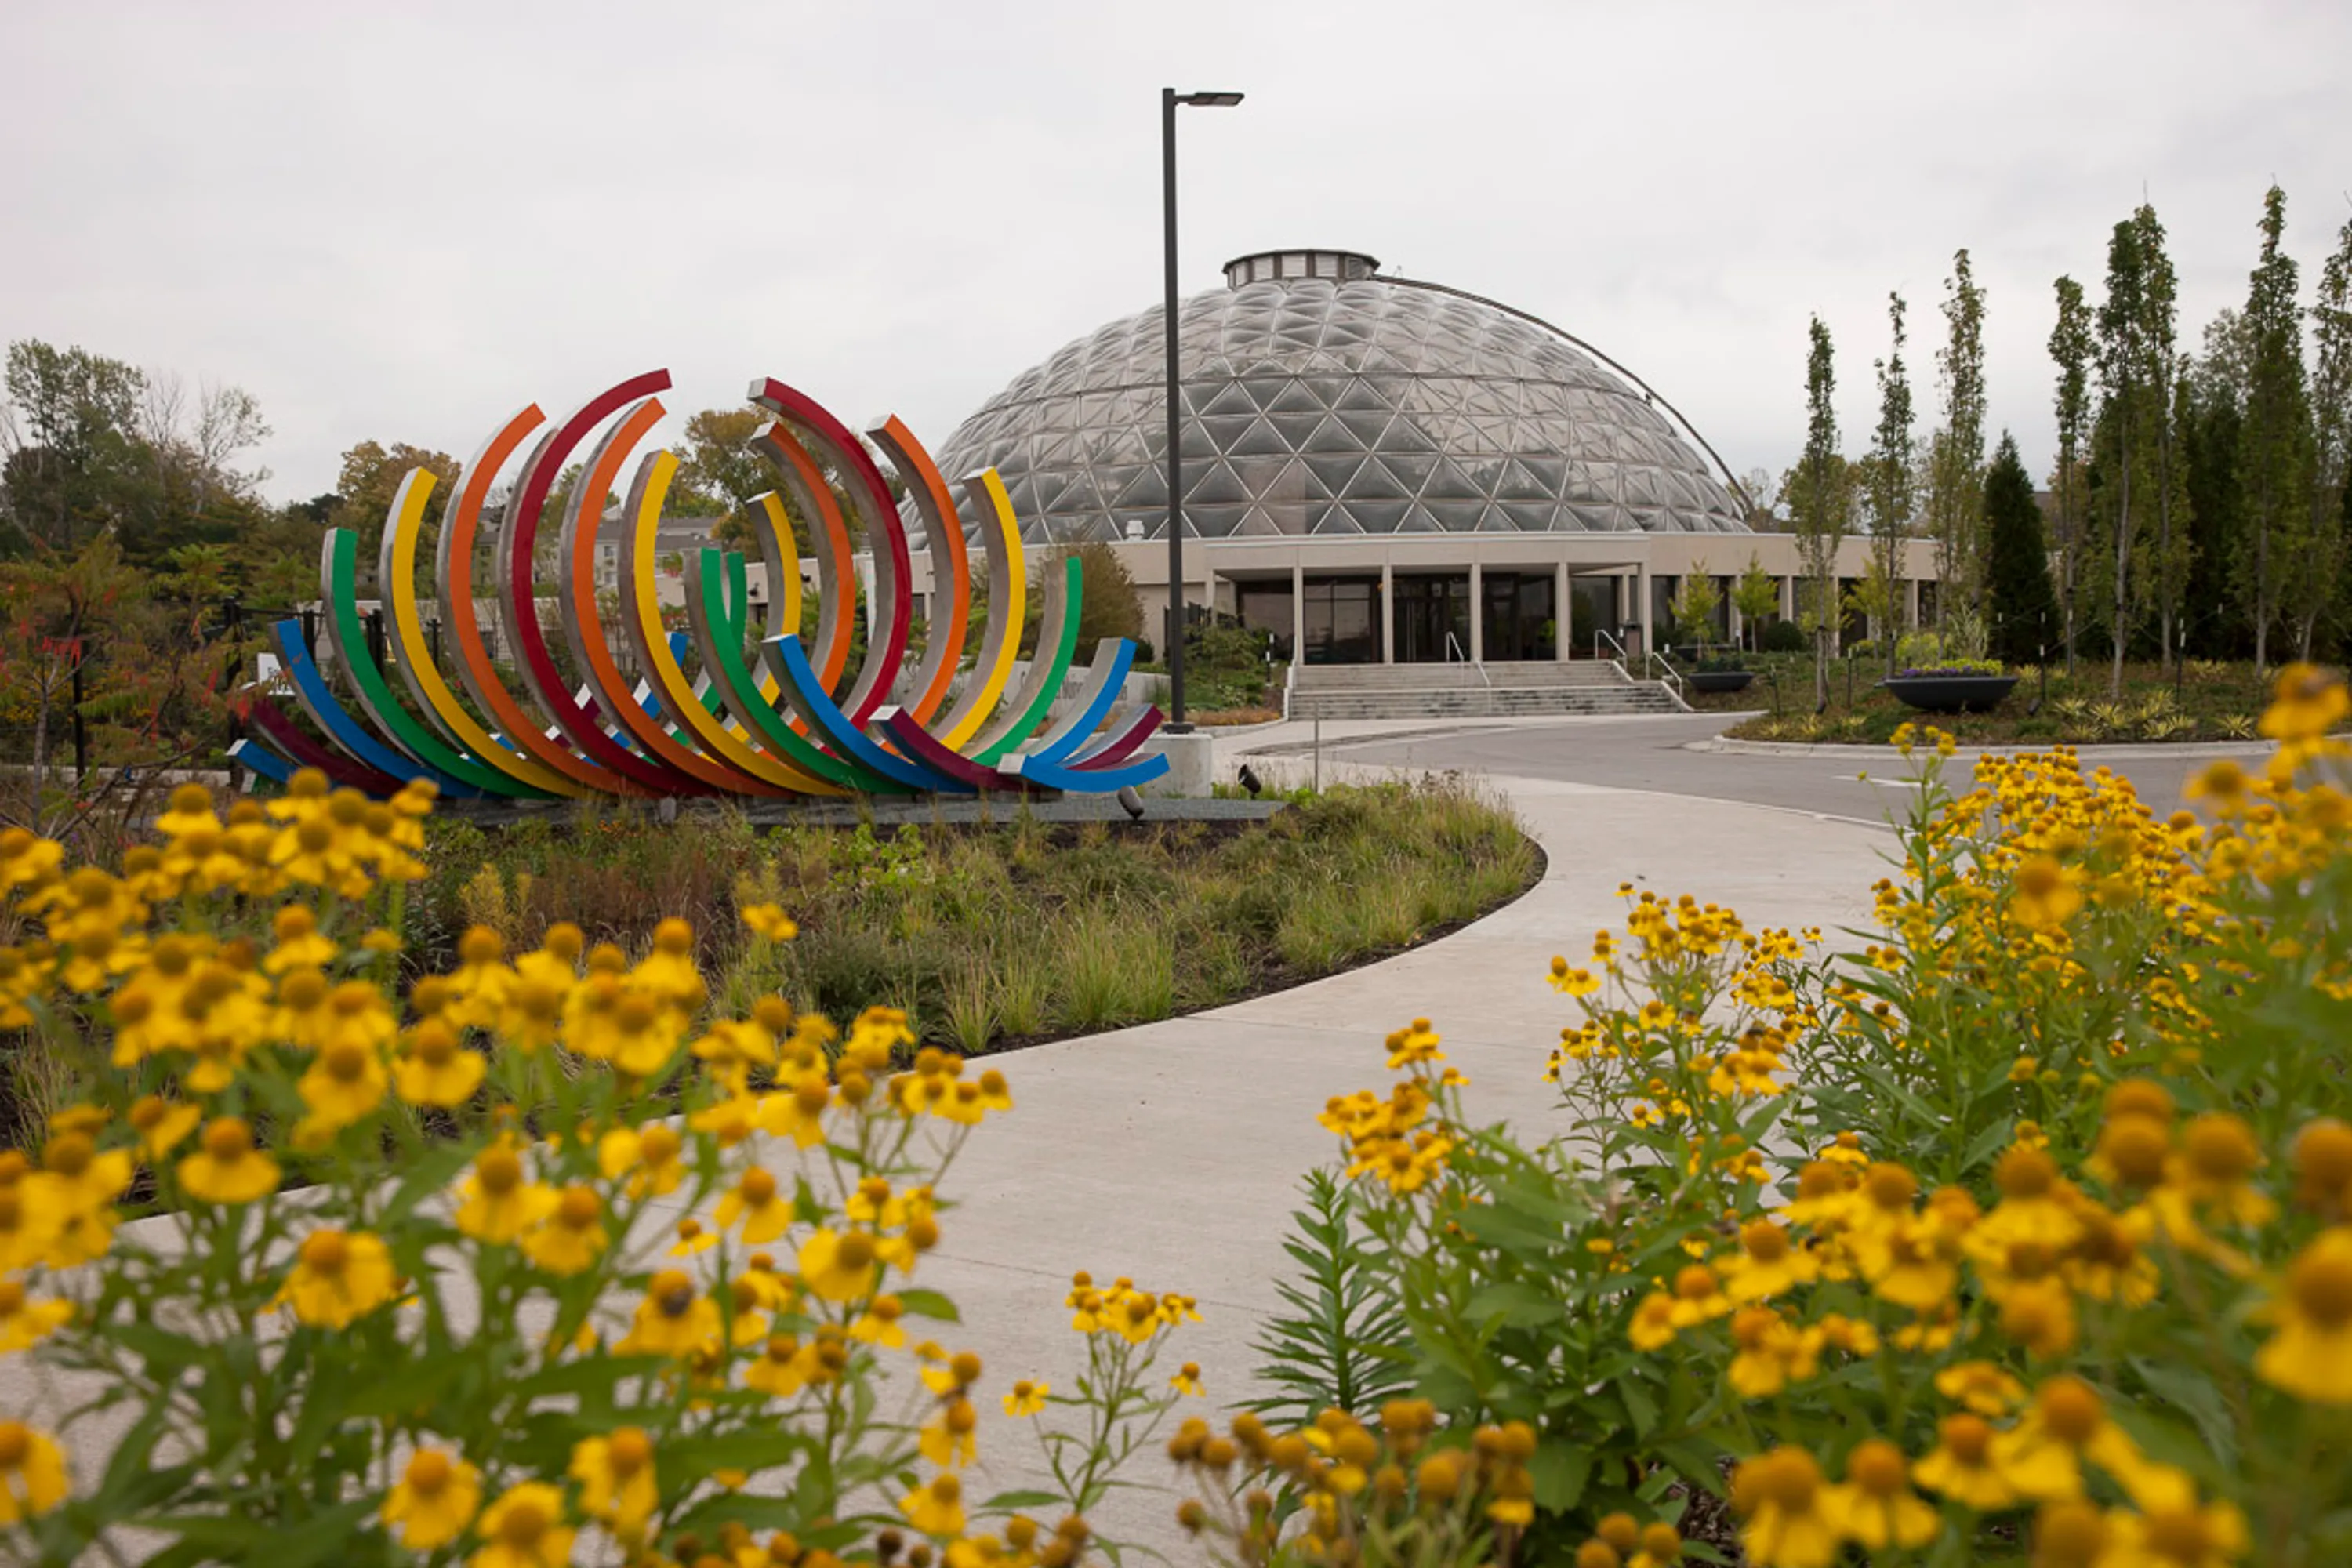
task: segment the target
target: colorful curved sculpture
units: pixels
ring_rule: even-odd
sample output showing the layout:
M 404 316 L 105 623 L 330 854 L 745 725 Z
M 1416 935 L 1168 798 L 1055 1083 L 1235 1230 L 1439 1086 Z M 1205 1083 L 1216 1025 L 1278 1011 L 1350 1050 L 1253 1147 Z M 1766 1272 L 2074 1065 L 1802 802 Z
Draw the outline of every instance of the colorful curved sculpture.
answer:
M 667 624 L 657 594 L 656 531 L 678 460 L 660 449 L 637 458 L 625 493 L 617 606 L 597 595 L 597 548 L 607 503 L 632 454 L 662 416 L 668 374 L 655 370 L 607 389 L 539 438 L 508 487 L 502 516 L 483 521 L 502 472 L 545 417 L 535 405 L 509 418 L 460 474 L 439 531 L 432 582 L 461 695 L 445 676 L 418 601 L 415 569 L 434 475 L 412 469 L 393 499 L 377 562 L 382 629 L 372 639 L 358 600 L 356 534 L 332 529 L 321 544 L 320 647 L 299 618 L 269 628 L 283 678 L 245 694 L 252 732 L 231 751 L 255 779 L 281 782 L 309 766 L 379 797 L 422 778 L 450 797 L 522 801 L 596 795 L 777 797 L 1110 792 L 1163 775 L 1166 758 L 1136 754 L 1163 719 L 1156 706 L 1112 713 L 1135 651 L 1125 639 L 1102 643 L 1065 716 L 1051 718 L 1075 658 L 1082 584 L 1076 559 L 1045 572 L 1038 647 L 1017 688 L 1012 679 L 1033 585 L 1005 488 L 992 469 L 964 478 L 984 565 L 986 632 L 968 649 L 975 579 L 963 525 L 946 482 L 911 431 L 894 416 L 867 433 L 908 494 L 933 569 L 926 644 L 910 668 L 912 552 L 888 483 L 866 446 L 813 398 L 772 377 L 751 383 L 749 399 L 772 416 L 755 442 L 775 468 L 779 489 L 742 501 L 770 590 L 757 626 L 745 553 L 711 545 L 687 555 L 682 631 Z M 809 525 L 820 605 L 813 646 L 803 645 L 803 568 L 783 497 Z M 861 584 L 845 500 L 872 557 L 863 658 L 850 669 Z M 490 558 L 499 663 L 478 606 L 477 552 Z M 558 479 L 585 445 L 560 518 L 543 517 Z M 541 617 L 551 599 L 562 661 Z

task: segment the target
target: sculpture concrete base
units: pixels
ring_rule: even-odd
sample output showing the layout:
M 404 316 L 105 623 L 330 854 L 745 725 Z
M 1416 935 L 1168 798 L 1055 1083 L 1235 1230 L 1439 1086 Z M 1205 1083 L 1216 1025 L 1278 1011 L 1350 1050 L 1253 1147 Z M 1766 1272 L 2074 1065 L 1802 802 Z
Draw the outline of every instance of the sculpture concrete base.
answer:
M 1174 735 L 1163 731 L 1150 737 L 1138 751 L 1138 756 L 1159 754 L 1168 757 L 1169 773 L 1141 787 L 1140 793 L 1147 795 L 1205 798 L 1213 792 L 1213 742 L 1210 734 L 1198 731 Z

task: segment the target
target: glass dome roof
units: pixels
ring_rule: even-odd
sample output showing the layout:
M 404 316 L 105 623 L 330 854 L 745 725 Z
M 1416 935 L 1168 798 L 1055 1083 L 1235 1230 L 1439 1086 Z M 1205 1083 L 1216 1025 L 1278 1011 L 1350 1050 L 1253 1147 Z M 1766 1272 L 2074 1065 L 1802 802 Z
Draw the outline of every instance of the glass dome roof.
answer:
M 1624 531 L 1743 532 L 1742 508 L 1650 398 L 1561 333 L 1492 303 L 1431 284 L 1373 275 L 1373 258 L 1352 252 L 1291 250 L 1242 257 L 1227 266 L 1228 287 L 1182 300 L 1179 312 L 1187 531 L 1209 538 L 1327 534 Z M 1156 307 L 1106 325 L 1021 374 L 963 423 L 940 450 L 940 468 L 950 477 L 995 466 L 1030 543 L 1164 536 L 1166 517 L 1163 311 Z

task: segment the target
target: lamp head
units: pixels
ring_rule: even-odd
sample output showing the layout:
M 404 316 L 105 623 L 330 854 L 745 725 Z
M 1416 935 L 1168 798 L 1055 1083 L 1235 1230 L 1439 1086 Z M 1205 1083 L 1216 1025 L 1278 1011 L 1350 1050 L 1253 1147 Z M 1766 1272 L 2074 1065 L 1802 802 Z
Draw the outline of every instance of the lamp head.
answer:
M 1222 108 L 1238 106 L 1243 100 L 1244 96 L 1241 91 L 1201 91 L 1179 95 L 1175 101 L 1188 106 Z

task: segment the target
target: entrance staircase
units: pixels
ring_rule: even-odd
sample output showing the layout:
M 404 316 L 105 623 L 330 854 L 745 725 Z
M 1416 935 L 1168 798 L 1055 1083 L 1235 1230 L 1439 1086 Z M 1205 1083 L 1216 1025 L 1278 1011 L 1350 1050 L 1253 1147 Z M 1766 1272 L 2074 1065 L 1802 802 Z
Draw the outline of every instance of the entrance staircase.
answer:
M 1286 715 L 1292 720 L 1394 719 L 1673 713 L 1689 710 L 1662 681 L 1633 679 L 1613 660 L 1572 661 L 1293 666 Z

